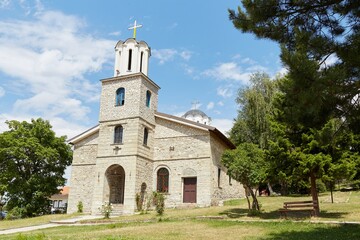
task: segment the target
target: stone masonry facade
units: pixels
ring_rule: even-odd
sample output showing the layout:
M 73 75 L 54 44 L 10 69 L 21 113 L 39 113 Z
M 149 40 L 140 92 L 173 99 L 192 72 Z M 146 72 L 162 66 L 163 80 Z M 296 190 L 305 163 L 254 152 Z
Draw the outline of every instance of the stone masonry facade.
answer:
M 141 72 L 122 75 L 102 80 L 102 89 L 100 103 L 99 124 L 85 132 L 69 140 L 74 147 L 74 152 L 68 206 L 68 213 L 77 212 L 77 204 L 82 201 L 85 213 L 100 214 L 99 209 L 104 202 L 113 202 L 117 214 L 130 214 L 136 212 L 136 194 L 145 193 L 151 193 L 158 190 L 159 184 L 166 184 L 166 207 L 197 206 L 201 207 L 221 204 L 224 199 L 244 197 L 243 189 L 239 183 L 228 178 L 226 170 L 221 163 L 221 156 L 224 150 L 234 147 L 232 143 L 220 132 L 216 128 L 181 118 L 157 112 L 159 86 Z M 117 90 L 121 88 L 125 89 L 124 104 L 116 105 Z M 121 126 L 121 142 L 114 142 L 115 130 Z M 160 169 L 168 173 L 167 178 L 161 179 L 158 175 Z M 127 49 L 126 41 L 118 43 L 124 53 Z M 142 42 L 141 49 L 146 48 L 146 44 Z M 137 42 L 131 41 L 133 46 Z

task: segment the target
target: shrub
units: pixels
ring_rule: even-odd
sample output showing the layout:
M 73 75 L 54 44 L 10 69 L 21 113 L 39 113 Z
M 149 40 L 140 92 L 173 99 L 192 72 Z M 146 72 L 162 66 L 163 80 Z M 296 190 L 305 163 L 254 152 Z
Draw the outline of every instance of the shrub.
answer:
M 23 208 L 18 207 L 14 207 L 14 208 L 10 210 L 7 214 L 5 219 L 10 220 L 19 219 L 25 216 L 26 215 L 25 213 L 25 209 Z
M 103 214 L 105 219 L 111 218 L 110 217 L 110 215 L 112 211 L 113 207 L 111 203 L 107 202 L 105 202 L 99 209 L 102 214 Z
M 316 182 L 317 191 L 320 193 L 326 192 L 327 189 L 326 186 L 321 179 L 317 179 Z
M 82 201 L 79 201 L 77 205 L 77 212 L 79 213 L 83 213 L 83 205 Z
M 165 208 L 165 197 L 163 193 L 155 192 L 153 194 L 153 200 L 155 207 L 156 211 L 160 216 L 163 215 Z
M 143 199 L 142 199 L 140 194 L 138 193 L 137 192 L 135 197 L 136 197 L 135 201 L 136 200 L 137 211 L 142 211 L 143 209 Z

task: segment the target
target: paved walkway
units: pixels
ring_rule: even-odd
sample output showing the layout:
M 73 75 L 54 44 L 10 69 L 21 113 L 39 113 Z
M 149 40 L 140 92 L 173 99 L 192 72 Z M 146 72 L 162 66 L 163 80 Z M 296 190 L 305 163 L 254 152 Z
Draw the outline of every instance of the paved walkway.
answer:
M 66 225 L 71 225 L 76 223 L 82 220 L 87 220 L 103 218 L 103 216 L 84 215 L 74 218 L 66 219 L 62 220 L 52 221 L 51 222 L 47 224 L 43 224 L 34 226 L 32 226 L 17 228 L 2 230 L 0 230 L 0 235 L 9 234 L 20 233 L 30 231 L 43 229 L 48 228 L 61 226 Z

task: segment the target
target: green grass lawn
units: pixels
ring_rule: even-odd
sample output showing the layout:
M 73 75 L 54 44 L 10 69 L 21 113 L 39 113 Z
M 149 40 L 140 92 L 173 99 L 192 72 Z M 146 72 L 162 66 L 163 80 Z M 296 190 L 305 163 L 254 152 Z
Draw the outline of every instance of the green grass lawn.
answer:
M 46 215 L 37 217 L 29 218 L 14 220 L 0 220 L 0 230 L 23 227 L 38 225 L 49 223 L 51 221 L 56 220 L 60 220 L 72 218 L 80 215 L 76 214 L 72 214 L 70 215 L 64 214 L 53 214 L 51 215 Z
M 204 239 L 208 240 L 223 239 L 277 239 L 295 239 L 299 240 L 320 239 L 328 239 L 333 240 L 344 239 L 360 239 L 360 225 L 316 224 L 286 221 L 282 222 L 244 222 L 217 220 L 171 220 L 169 221 L 142 223 L 120 223 L 91 226 L 76 226 L 51 228 L 44 230 L 27 233 L 11 235 L 2 235 L 1 239 L 33 240 L 50 239 L 58 240 L 59 239 L 82 239 L 105 239 L 109 240 L 122 239 L 145 239 L 149 240 L 154 239 L 184 239 L 188 240 L 193 239 Z
M 222 207 L 197 208 L 189 209 L 167 209 L 161 219 L 153 212 L 147 214 L 128 216 L 115 217 L 108 220 L 97 220 L 97 222 L 107 223 L 102 225 L 58 227 L 21 234 L 5 235 L 0 235 L 0 239 L 101 239 L 202 239 L 210 240 L 215 239 L 321 239 L 360 239 L 360 225 L 344 224 L 330 224 L 310 223 L 310 221 L 355 221 L 360 223 L 360 192 L 334 192 L 334 203 L 330 203 L 330 193 L 321 194 L 319 198 L 321 213 L 319 217 L 311 219 L 307 216 L 295 215 L 289 220 L 280 219 L 278 209 L 282 207 L 283 201 L 296 201 L 309 200 L 311 196 L 271 197 L 259 197 L 262 208 L 262 212 L 257 216 L 247 217 L 247 203 L 245 199 L 229 201 Z M 215 217 L 221 219 L 211 219 L 210 216 Z M 26 221 L 18 220 L 9 222 Z M 26 220 L 32 222 L 31 218 Z M 95 221 L 87 221 L 90 223 Z

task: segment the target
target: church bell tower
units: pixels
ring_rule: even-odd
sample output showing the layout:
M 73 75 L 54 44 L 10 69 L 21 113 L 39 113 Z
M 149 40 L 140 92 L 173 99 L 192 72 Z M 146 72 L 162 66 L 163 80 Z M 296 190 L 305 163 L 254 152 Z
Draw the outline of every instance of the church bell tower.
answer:
M 100 104 L 99 127 L 99 137 L 96 164 L 97 179 L 95 181 L 92 210 L 95 211 L 104 202 L 110 202 L 118 211 L 132 213 L 135 208 L 135 194 L 140 192 L 143 185 L 152 186 L 149 176 L 140 173 L 144 171 L 152 173 L 152 161 L 154 153 L 155 113 L 157 109 L 159 86 L 148 77 L 149 58 L 151 54 L 150 48 L 146 42 L 136 40 L 134 28 L 134 37 L 123 41 L 118 41 L 115 47 L 115 53 L 114 76 L 101 80 L 102 86 Z
M 116 44 L 115 49 L 115 60 L 114 73 L 114 77 L 127 75 L 129 74 L 142 72 L 146 77 L 148 74 L 148 65 L 150 54 L 150 49 L 147 44 L 143 41 L 137 42 L 134 38 L 130 38 L 124 42 L 120 41 Z

